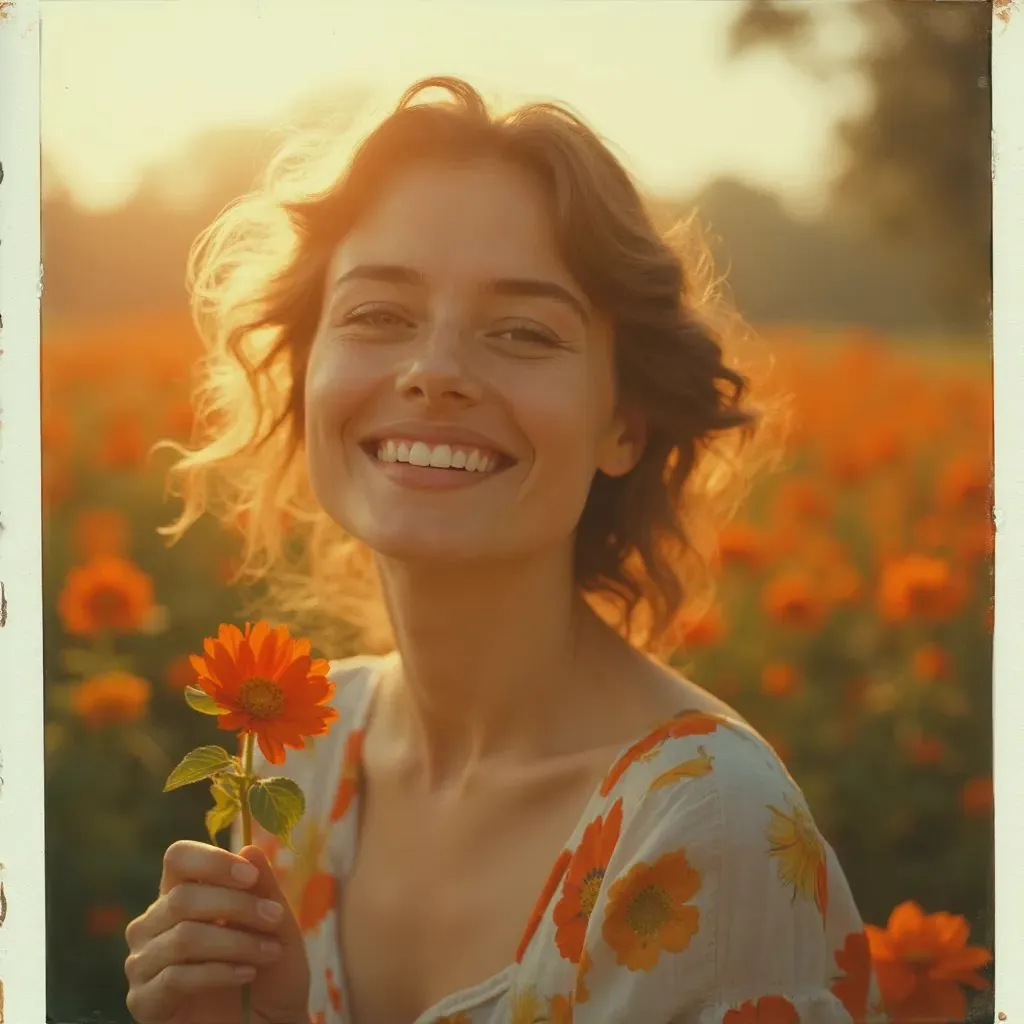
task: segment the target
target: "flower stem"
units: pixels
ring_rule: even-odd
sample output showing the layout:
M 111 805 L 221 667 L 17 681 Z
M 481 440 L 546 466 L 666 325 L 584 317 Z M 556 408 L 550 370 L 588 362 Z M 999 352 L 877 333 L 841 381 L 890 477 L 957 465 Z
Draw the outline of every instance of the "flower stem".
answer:
M 240 798 L 242 822 L 243 846 L 252 845 L 252 824 L 248 798 L 248 791 L 253 770 L 254 737 L 253 733 L 246 733 L 243 742 L 243 750 L 244 766 Z M 251 1018 L 251 983 L 246 983 L 241 989 L 241 1024 L 250 1024 Z

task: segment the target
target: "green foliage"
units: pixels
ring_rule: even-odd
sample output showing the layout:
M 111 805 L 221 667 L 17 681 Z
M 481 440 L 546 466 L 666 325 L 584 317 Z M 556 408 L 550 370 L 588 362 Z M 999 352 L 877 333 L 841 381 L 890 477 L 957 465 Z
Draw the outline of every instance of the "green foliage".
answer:
M 257 780 L 248 789 L 248 803 L 254 818 L 266 831 L 279 838 L 290 847 L 291 843 L 290 835 L 291 831 L 301 818 L 305 810 L 305 800 L 302 791 L 293 780 L 282 777 L 271 777 Z
M 224 748 L 214 745 L 199 747 L 187 754 L 173 771 L 164 785 L 165 792 L 219 775 L 224 772 L 233 771 L 235 767 L 234 759 Z

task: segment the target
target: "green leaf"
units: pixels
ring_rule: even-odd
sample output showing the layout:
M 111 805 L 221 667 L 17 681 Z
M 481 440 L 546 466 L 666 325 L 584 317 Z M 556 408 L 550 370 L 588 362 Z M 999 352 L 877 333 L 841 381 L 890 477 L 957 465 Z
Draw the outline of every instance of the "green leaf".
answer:
M 215 716 L 223 714 L 230 710 L 219 705 L 202 689 L 192 686 L 186 686 L 184 691 L 185 699 L 191 708 L 203 714 Z
M 211 786 L 211 794 L 214 800 L 214 807 L 206 813 L 205 818 L 206 827 L 212 843 L 216 845 L 216 837 L 219 832 L 231 826 L 241 809 L 237 788 L 237 779 L 228 777 L 224 779 L 217 779 Z
M 305 808 L 305 799 L 301 789 L 293 780 L 282 776 L 255 780 L 248 792 L 248 805 L 255 819 L 266 831 L 282 840 L 291 849 L 290 832 L 303 815 Z
M 191 751 L 170 774 L 164 786 L 164 792 L 206 779 L 232 768 L 232 758 L 224 748 L 217 746 L 203 746 Z

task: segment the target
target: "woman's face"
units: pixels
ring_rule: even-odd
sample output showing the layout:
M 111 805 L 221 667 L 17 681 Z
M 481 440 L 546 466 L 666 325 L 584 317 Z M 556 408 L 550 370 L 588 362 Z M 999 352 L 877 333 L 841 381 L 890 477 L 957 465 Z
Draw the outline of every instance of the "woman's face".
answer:
M 630 470 L 640 452 L 617 415 L 612 334 L 570 275 L 557 252 L 543 194 L 525 172 L 497 161 L 458 165 L 423 163 L 403 172 L 338 247 L 329 266 L 321 321 L 311 350 L 306 381 L 306 441 L 311 481 L 320 504 L 342 528 L 384 556 L 404 561 L 505 560 L 570 546 L 596 470 L 617 476 Z

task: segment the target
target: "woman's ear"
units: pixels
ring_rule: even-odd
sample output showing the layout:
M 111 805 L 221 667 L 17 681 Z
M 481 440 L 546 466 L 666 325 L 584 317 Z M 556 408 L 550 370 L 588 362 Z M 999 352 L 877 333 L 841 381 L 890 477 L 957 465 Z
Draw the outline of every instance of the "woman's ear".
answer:
M 609 436 L 597 468 L 610 477 L 620 477 L 632 470 L 642 457 L 649 435 L 649 424 L 646 416 L 637 408 L 621 409 L 609 429 Z

